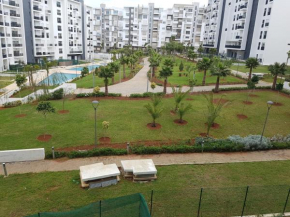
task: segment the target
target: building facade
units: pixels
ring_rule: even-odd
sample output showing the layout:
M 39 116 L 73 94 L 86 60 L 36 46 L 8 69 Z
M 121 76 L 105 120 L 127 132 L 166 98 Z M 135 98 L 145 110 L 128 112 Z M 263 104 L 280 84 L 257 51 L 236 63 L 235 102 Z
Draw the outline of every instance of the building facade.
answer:
M 9 69 L 10 65 L 16 65 L 19 63 L 27 63 L 26 50 L 26 43 L 24 31 L 24 20 L 22 0 L 16 0 L 12 1 L 4 0 L 0 0 L 0 39 L 1 43 L 0 52 L 0 71 L 4 71 Z

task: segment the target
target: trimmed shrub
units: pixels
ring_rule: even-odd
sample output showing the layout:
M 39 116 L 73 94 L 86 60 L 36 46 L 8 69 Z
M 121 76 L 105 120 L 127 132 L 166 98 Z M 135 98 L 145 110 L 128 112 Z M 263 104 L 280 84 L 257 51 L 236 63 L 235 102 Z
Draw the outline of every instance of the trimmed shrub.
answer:
M 55 91 L 51 94 L 52 99 L 55 100 L 62 99 L 63 97 L 63 92 L 64 92 L 63 88 L 61 88 Z
M 226 91 L 241 90 L 248 90 L 248 88 L 246 87 L 234 87 L 230 88 L 220 88 L 220 91 Z M 254 89 L 271 89 L 271 87 L 269 86 L 259 86 Z M 214 91 L 214 89 L 211 90 Z
M 139 94 L 132 94 L 128 97 L 133 98 L 142 98 L 151 97 L 152 95 L 163 96 L 164 96 L 164 93 L 162 92 L 153 93 L 151 92 L 145 92 L 147 93 Z
M 9 108 L 16 107 L 22 105 L 22 102 L 20 100 L 16 100 L 18 101 L 8 102 L 3 104 L 3 105 L 5 108 Z
M 84 93 L 78 94 L 77 93 L 76 98 L 93 97 L 105 97 L 105 93 L 103 92 L 99 92 L 97 93 Z M 119 93 L 109 93 L 108 96 L 113 97 L 121 97 L 121 94 Z
M 233 135 L 228 137 L 229 140 L 237 144 L 241 144 L 244 145 L 245 150 L 266 150 L 272 148 L 272 146 L 269 139 L 265 137 L 262 137 L 262 142 L 261 140 L 261 136 L 259 135 L 250 135 L 246 137 L 242 137 L 237 135 Z

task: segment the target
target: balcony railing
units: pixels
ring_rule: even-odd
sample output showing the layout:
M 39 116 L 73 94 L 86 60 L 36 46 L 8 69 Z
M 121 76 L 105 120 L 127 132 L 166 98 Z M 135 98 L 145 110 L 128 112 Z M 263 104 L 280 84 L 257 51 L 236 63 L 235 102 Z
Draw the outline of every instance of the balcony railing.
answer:
M 17 56 L 15 57 L 19 56 L 23 56 L 23 53 L 14 52 L 14 56 Z
M 239 49 L 241 48 L 241 45 L 225 45 L 226 48 L 230 48 Z
M 70 51 L 71 54 L 80 53 L 82 53 L 82 51 Z
M 13 47 L 22 47 L 22 44 L 13 44 Z
M 214 47 L 214 44 L 203 44 L 204 47 Z

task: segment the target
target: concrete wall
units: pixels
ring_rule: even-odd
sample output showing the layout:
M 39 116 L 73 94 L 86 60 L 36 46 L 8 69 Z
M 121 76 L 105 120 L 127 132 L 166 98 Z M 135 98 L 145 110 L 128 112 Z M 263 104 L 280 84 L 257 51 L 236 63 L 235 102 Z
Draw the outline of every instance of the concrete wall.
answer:
M 289 91 L 290 89 L 290 82 L 286 82 L 285 80 L 283 88 Z
M 40 160 L 44 160 L 45 156 L 45 150 L 44 148 L 41 148 L 37 149 L 28 149 L 16 150 L 12 150 L 0 151 L 0 163 L 16 162 L 23 161 L 31 161 Z

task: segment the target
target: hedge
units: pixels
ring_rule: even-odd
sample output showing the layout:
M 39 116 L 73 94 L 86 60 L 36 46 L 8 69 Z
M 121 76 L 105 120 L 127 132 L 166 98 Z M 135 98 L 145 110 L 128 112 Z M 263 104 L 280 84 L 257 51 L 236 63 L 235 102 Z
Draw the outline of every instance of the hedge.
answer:
M 101 92 L 97 93 L 81 93 L 76 95 L 76 98 L 93 97 L 104 97 L 106 96 L 104 92 Z M 121 94 L 119 93 L 108 93 L 108 96 L 113 97 L 121 97 Z
M 133 98 L 145 98 L 153 96 L 151 95 L 164 96 L 164 93 L 162 92 L 153 93 L 151 92 L 146 92 L 148 93 L 138 94 L 132 94 L 128 97 Z
M 241 90 L 251 90 L 246 87 L 231 87 L 229 88 L 219 88 L 220 91 L 226 91 Z M 259 86 L 254 89 L 271 89 L 271 87 L 269 86 Z M 211 90 L 214 91 L 214 89 Z

